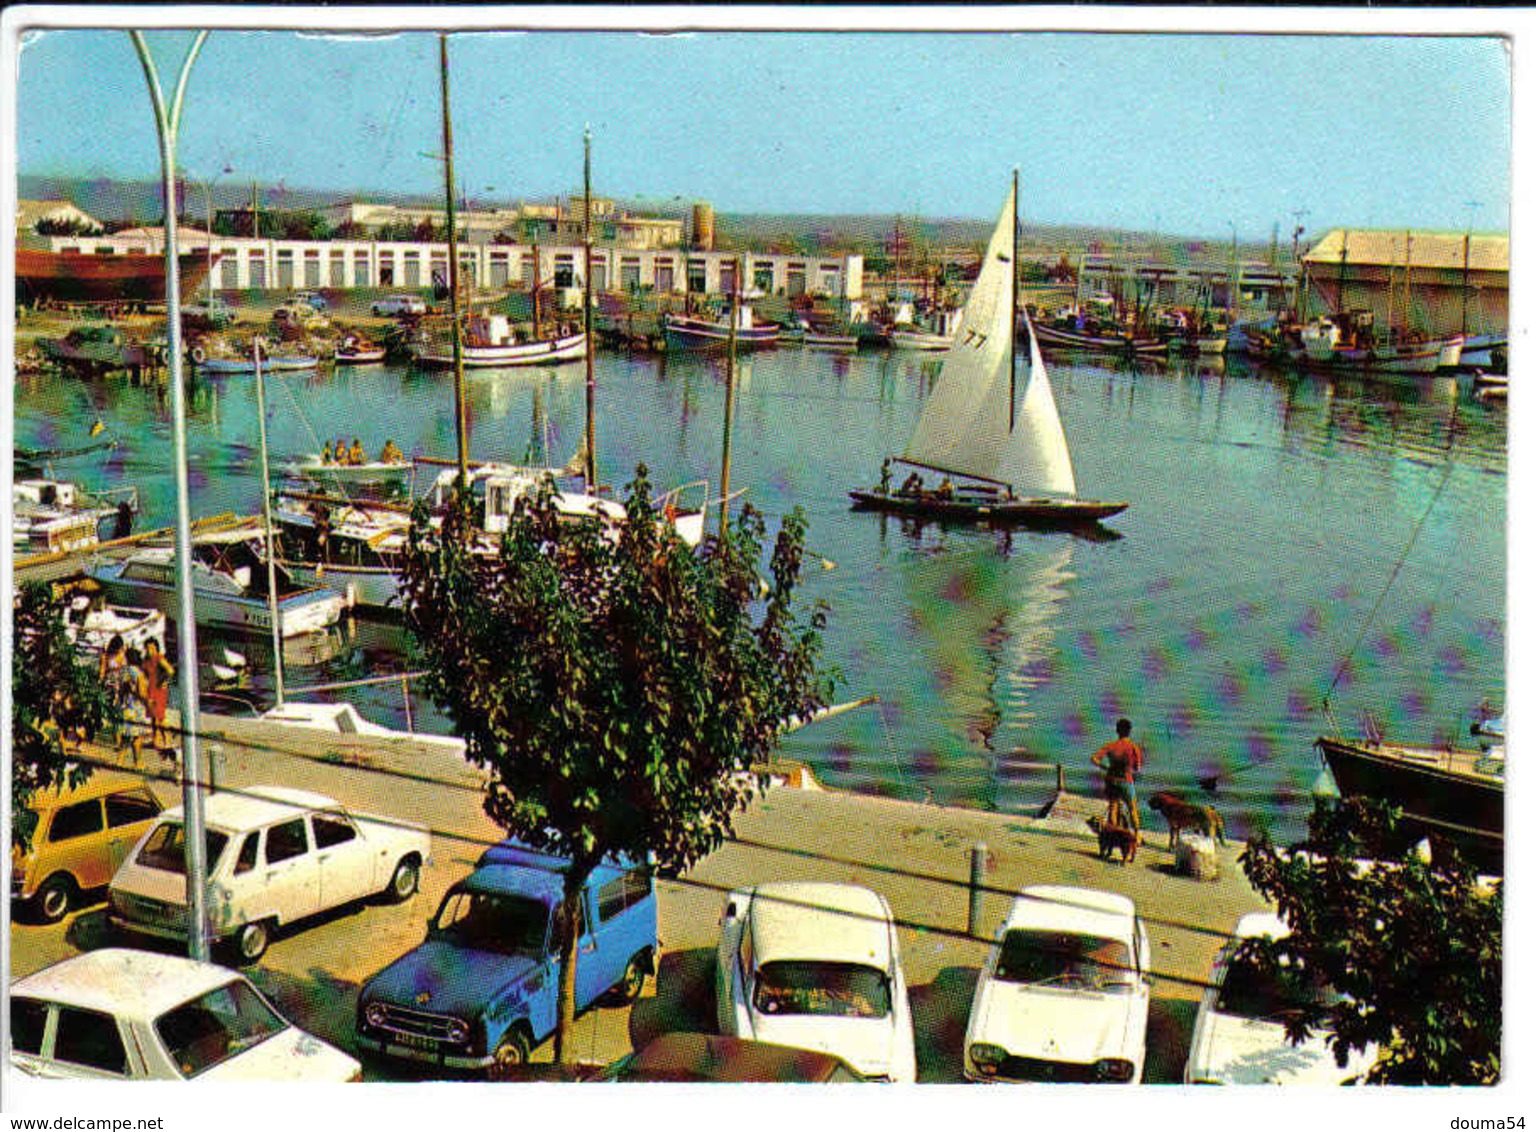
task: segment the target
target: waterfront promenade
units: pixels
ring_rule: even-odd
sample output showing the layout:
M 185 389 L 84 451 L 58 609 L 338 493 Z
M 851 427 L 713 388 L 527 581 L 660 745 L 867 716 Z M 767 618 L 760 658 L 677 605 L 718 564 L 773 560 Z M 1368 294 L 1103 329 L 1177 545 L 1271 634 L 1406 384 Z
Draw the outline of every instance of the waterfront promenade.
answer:
M 1236 843 L 1220 849 L 1221 879 L 1206 883 L 1175 874 L 1162 825 L 1147 814 L 1146 843 L 1131 866 L 1100 862 L 1095 841 L 1077 816 L 1032 818 L 783 785 L 774 787 L 737 818 L 734 838 L 680 877 L 660 881 L 660 973 L 632 1008 L 601 1007 L 579 1017 L 572 1042 L 579 1060 L 604 1064 L 662 1031 L 714 1029 L 713 963 L 720 910 L 730 888 L 778 879 L 818 879 L 856 882 L 885 894 L 900 925 L 901 958 L 910 989 L 921 1081 L 957 1081 L 972 991 L 991 936 L 1017 889 L 1032 884 L 1071 884 L 1117 891 L 1132 898 L 1146 923 L 1152 950 L 1153 983 L 1146 1082 L 1178 1082 L 1201 985 L 1219 944 L 1240 914 L 1264 906 L 1242 876 Z M 420 942 L 441 894 L 500 833 L 480 809 L 481 773 L 450 752 L 430 744 L 339 735 L 205 713 L 203 751 L 217 789 L 279 784 L 317 790 L 353 808 L 426 824 L 433 832 L 433 853 L 418 896 L 398 907 L 367 905 L 342 911 L 278 938 L 252 976 L 298 1024 L 350 1051 L 357 991 L 368 976 Z M 12 923 L 11 978 L 105 941 L 103 907 L 96 904 L 51 927 Z M 967 933 L 972 846 L 985 843 L 989 862 L 978 934 Z M 180 799 L 169 767 L 152 761 L 144 768 L 168 806 Z M 369 1063 L 368 1077 L 421 1076 L 421 1069 Z M 84 754 L 122 765 L 122 756 L 91 746 Z M 536 1062 L 551 1059 L 548 1042 L 533 1055 Z

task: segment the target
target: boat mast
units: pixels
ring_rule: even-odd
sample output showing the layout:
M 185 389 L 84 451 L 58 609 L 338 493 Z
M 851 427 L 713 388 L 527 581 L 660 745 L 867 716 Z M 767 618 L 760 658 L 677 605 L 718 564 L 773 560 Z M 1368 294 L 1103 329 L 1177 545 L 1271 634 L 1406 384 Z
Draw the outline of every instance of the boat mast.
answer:
M 739 254 L 735 260 L 735 267 L 730 311 L 722 449 L 720 510 L 719 515 L 719 537 L 723 542 L 727 531 L 730 493 L 731 453 L 731 439 L 734 408 L 736 356 L 737 352 L 737 327 L 740 315 L 740 304 L 742 260 Z
M 263 514 L 267 572 L 267 597 L 272 639 L 274 681 L 277 707 L 283 706 L 285 698 L 282 645 L 282 628 L 278 606 L 276 577 L 278 548 L 275 540 L 272 519 L 264 376 L 262 364 L 263 339 L 257 335 L 252 344 L 257 400 L 262 479 Z
M 1467 328 L 1470 258 L 1470 221 L 1464 237 L 1464 254 L 1462 294 L 1461 334 L 1466 335 Z
M 456 422 L 458 471 L 458 491 L 465 492 L 468 486 L 467 447 L 467 421 L 459 301 L 459 267 L 457 250 L 456 217 L 453 190 L 454 185 L 452 135 L 450 112 L 447 33 L 440 33 L 440 68 L 445 180 L 446 212 L 449 251 L 448 280 L 450 295 L 451 338 L 455 380 L 454 387 Z
M 585 472 L 589 491 L 595 491 L 598 482 L 595 459 L 595 387 L 594 348 L 592 334 L 592 314 L 591 169 L 591 144 L 590 126 L 584 131 L 584 282 L 581 292 L 584 312 L 583 325 L 585 339 L 586 407 Z
M 1017 167 L 1013 172 L 1013 193 L 1012 244 L 1010 258 L 1010 310 L 1008 351 L 1010 371 L 1009 432 L 1013 431 L 1015 421 L 1017 332 L 1018 318 L 1018 204 L 1019 173 Z

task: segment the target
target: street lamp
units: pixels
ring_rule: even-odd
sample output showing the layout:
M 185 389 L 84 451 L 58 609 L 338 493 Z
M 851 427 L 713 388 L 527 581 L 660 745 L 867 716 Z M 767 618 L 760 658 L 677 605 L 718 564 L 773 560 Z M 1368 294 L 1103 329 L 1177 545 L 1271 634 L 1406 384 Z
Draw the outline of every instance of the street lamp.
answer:
M 211 202 L 211 188 L 216 185 L 220 178 L 233 172 L 232 167 L 227 164 L 209 181 L 194 179 L 203 192 L 207 218 L 205 247 L 207 258 L 207 302 L 211 312 L 213 293 L 213 261 L 212 250 L 213 228 L 213 212 Z

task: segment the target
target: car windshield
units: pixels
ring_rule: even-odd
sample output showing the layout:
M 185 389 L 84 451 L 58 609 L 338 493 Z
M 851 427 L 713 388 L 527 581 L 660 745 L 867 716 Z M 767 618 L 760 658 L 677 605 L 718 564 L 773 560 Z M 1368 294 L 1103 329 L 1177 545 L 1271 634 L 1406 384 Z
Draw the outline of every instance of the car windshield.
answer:
M 137 864 L 154 869 L 185 875 L 185 831 L 181 822 L 167 822 L 155 827 L 136 856 Z M 228 840 L 228 835 L 212 828 L 205 830 L 205 866 L 210 873 L 214 870 Z
M 996 968 L 996 978 L 1001 981 L 1037 985 L 1054 985 L 1101 990 L 1129 988 L 1132 984 L 1133 965 L 1129 948 L 1123 940 L 1102 936 L 1036 929 L 1019 929 L 1006 932 Z
M 504 953 L 541 955 L 544 950 L 550 911 L 544 904 L 525 897 L 482 892 L 455 887 L 446 896 L 431 924 L 430 938 L 442 939 L 466 948 Z
M 182 1076 L 191 1078 L 241 1054 L 288 1028 L 288 1023 L 271 1008 L 248 982 L 237 979 L 183 1004 L 160 1016 L 155 1022 L 156 1033 Z
M 771 1015 L 788 1014 L 876 1018 L 891 1013 L 891 995 L 889 983 L 884 973 L 875 968 L 860 964 L 823 961 L 776 961 L 766 963 L 758 970 L 752 1003 L 759 1013 Z
M 1224 1014 L 1253 1019 L 1279 1021 L 1312 1005 L 1328 1006 L 1337 1000 L 1338 996 L 1322 979 L 1311 978 L 1298 985 L 1282 979 L 1278 970 L 1264 970 L 1253 958 L 1240 954 L 1229 963 L 1216 1002 L 1216 1009 Z

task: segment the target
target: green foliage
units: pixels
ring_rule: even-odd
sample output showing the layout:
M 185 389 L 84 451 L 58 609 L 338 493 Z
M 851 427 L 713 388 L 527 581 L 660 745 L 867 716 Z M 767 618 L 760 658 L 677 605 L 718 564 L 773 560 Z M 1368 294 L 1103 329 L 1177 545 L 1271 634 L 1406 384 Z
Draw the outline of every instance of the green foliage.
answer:
M 95 236 L 104 234 L 104 229 L 99 225 L 90 222 L 72 218 L 54 218 L 44 217 L 35 222 L 34 229 L 37 234 L 47 236 Z
M 37 819 L 27 804 L 37 791 L 61 784 L 73 785 L 87 778 L 91 770 L 66 759 L 65 736 L 93 735 L 120 722 L 120 714 L 100 682 L 94 664 L 81 662 L 66 632 L 60 605 L 45 584 L 29 583 L 23 586 L 16 600 L 12 660 L 12 844 L 27 846 Z
M 1503 881 L 1484 882 L 1449 846 L 1437 845 L 1429 862 L 1413 852 L 1392 852 L 1404 842 L 1399 813 L 1367 800 L 1347 799 L 1336 807 L 1320 809 L 1312 818 L 1307 853 L 1280 851 L 1262 835 L 1251 841 L 1241 861 L 1253 887 L 1273 902 L 1293 933 L 1284 940 L 1254 945 L 1254 958 L 1288 981 L 1297 982 L 1303 969 L 1327 980 L 1344 998 L 1333 1004 L 1316 1004 L 1287 1022 L 1288 1034 L 1296 1041 L 1312 1029 L 1326 1028 L 1340 1065 L 1349 1051 L 1377 1043 L 1382 1053 L 1367 1080 L 1399 1084 L 1494 1084 L 1500 1077 Z
M 769 754 L 786 724 L 825 705 L 832 682 L 818 670 L 825 608 L 796 611 L 793 593 L 801 572 L 805 525 L 798 512 L 785 519 L 768 566 L 767 595 L 759 601 L 757 572 L 765 530 L 761 516 L 744 507 L 724 541 L 709 539 L 695 554 L 656 513 L 643 465 L 626 496 L 627 519 L 615 534 L 598 523 L 557 518 L 547 483 L 534 504 L 515 515 L 495 557 L 476 552 L 467 509 L 453 510 L 436 531 L 417 513 L 404 570 L 404 614 L 427 663 L 429 690 L 466 741 L 468 757 L 491 772 L 485 808 L 496 823 L 527 842 L 570 857 L 584 870 L 611 853 L 654 857 L 661 868 L 682 869 L 721 844 L 757 784 L 748 772 Z

